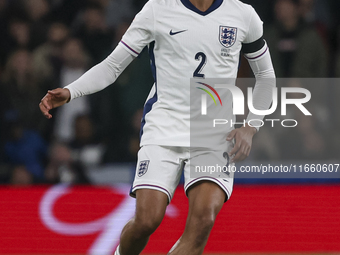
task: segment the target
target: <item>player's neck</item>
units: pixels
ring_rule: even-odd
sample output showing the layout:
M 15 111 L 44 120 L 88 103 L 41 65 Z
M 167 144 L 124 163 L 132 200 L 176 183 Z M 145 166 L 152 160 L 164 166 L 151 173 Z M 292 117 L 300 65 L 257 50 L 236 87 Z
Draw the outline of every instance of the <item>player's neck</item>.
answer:
M 215 0 L 190 0 L 191 3 L 199 10 L 203 12 L 208 10 Z

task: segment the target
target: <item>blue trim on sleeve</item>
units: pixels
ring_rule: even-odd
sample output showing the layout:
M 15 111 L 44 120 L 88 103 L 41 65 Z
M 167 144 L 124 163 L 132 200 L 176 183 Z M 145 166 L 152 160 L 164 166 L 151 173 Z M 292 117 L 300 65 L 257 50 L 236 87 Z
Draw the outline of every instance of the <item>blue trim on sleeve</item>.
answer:
M 142 122 L 141 121 L 140 139 L 142 138 L 143 133 L 143 129 L 145 125 L 146 121 L 145 118 L 146 114 L 147 114 L 151 111 L 153 104 L 157 102 L 158 98 L 157 91 L 157 83 L 156 68 L 154 52 L 154 48 L 155 42 L 151 42 L 149 46 L 149 54 L 150 58 L 151 68 L 155 83 L 155 92 L 154 96 L 147 101 L 144 107 Z
M 141 53 L 138 53 L 138 52 L 134 50 L 128 45 L 123 41 L 121 39 L 121 43 L 134 53 L 138 55 Z
M 215 0 L 208 10 L 203 12 L 198 9 L 188 0 L 181 0 L 182 4 L 187 8 L 203 16 L 205 16 L 214 11 L 218 8 L 220 7 L 223 2 L 223 0 Z

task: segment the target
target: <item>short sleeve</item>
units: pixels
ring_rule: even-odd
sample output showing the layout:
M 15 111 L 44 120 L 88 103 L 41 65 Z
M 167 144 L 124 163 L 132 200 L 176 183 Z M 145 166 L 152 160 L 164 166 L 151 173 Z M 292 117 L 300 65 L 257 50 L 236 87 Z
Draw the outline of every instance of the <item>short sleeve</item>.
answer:
M 154 41 L 154 13 L 152 3 L 154 1 L 149 1 L 143 8 L 136 16 L 129 28 L 124 35 L 120 43 L 134 56 L 138 56 L 141 51 L 151 42 Z
M 251 10 L 249 26 L 245 40 L 242 42 L 245 44 L 253 43 L 254 42 L 261 38 L 263 35 L 263 23 L 262 21 L 254 9 L 251 6 Z

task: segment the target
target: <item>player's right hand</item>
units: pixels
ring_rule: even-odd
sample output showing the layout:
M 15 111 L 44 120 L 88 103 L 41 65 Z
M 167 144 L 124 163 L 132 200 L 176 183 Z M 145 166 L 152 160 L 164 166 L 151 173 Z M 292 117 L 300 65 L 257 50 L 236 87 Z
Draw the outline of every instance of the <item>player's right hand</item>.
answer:
M 52 116 L 49 112 L 51 109 L 56 108 L 63 105 L 69 101 L 71 97 L 70 91 L 68 89 L 62 88 L 58 88 L 51 91 L 47 91 L 49 92 L 44 96 L 39 105 L 41 111 L 44 115 L 47 118 L 51 120 Z

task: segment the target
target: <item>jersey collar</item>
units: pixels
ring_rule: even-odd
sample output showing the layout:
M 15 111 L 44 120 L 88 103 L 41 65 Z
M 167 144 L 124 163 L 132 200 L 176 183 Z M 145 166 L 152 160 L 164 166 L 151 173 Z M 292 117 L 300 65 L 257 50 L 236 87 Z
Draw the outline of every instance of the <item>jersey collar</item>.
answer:
M 181 0 L 182 4 L 187 8 L 203 16 L 205 16 L 212 12 L 218 8 L 220 7 L 223 2 L 223 0 L 215 0 L 208 10 L 207 10 L 203 12 L 198 9 L 188 0 Z

